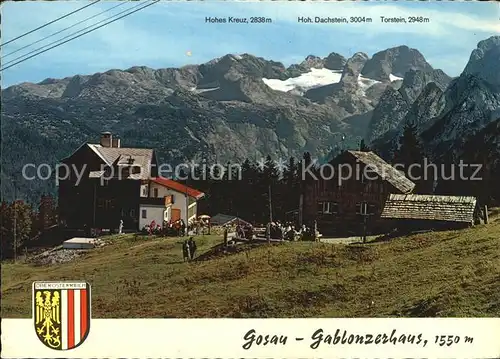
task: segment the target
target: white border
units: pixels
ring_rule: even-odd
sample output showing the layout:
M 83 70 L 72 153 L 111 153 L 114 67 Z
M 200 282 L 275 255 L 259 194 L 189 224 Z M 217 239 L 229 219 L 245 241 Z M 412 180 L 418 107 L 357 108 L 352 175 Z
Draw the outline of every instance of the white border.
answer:
M 82 346 L 66 351 L 52 350 L 40 342 L 35 333 L 32 319 L 3 319 L 2 324 L 2 356 L 11 358 L 267 358 L 398 358 L 500 358 L 500 318 L 468 319 L 449 318 L 429 319 L 412 319 L 408 318 L 392 319 L 333 319 L 92 319 L 90 333 Z M 373 340 L 381 333 L 389 335 L 395 329 L 398 337 L 403 334 L 422 334 L 422 339 L 428 341 L 426 345 L 396 343 L 328 345 L 323 343 L 316 349 L 310 348 L 312 334 L 322 328 L 325 334 L 335 335 L 337 328 L 341 334 L 344 330 L 351 334 L 373 334 Z M 245 336 L 252 329 L 261 334 L 287 336 L 286 344 L 259 346 L 254 344 L 250 349 L 244 350 Z M 462 340 L 457 344 L 441 346 L 435 343 L 435 336 L 459 336 Z M 465 336 L 473 337 L 473 343 L 464 343 Z M 297 342 L 296 337 L 305 338 Z

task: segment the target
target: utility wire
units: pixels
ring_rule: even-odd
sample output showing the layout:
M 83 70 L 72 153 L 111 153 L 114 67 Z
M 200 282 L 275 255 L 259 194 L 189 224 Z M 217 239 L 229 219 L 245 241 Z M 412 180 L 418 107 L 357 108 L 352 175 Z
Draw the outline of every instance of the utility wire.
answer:
M 120 19 L 130 15 L 145 8 L 150 6 L 160 1 L 161 0 L 154 0 L 154 1 L 135 10 L 127 13 L 119 17 L 105 23 L 97 27 L 91 29 L 76 36 L 74 36 L 62 42 L 59 42 L 60 41 L 78 33 L 88 28 L 96 25 L 100 23 L 123 13 L 137 7 L 142 4 L 137 5 L 131 8 L 114 15 L 95 24 L 89 26 L 83 29 L 69 35 L 61 39 L 39 48 L 6 63 L 0 70 L 0 72 L 5 70 L 25 61 L 41 54 L 52 49 L 62 45 L 73 40 L 107 25 Z M 39 50 L 58 42 L 59 43 L 52 46 L 41 51 L 38 51 Z M 30 56 L 26 57 L 27 55 L 31 54 L 36 51 L 38 52 Z M 20 58 L 24 58 L 16 62 L 14 62 Z
M 143 5 L 144 4 L 140 3 L 139 4 L 104 19 L 94 24 L 89 25 L 66 36 L 28 52 L 28 53 L 24 54 L 13 59 L 3 64 L 3 66 L 9 65 L 15 62 L 41 50 L 49 47 L 71 37 L 95 26 L 105 22 L 111 19 L 129 11 Z M 126 2 L 121 3 L 125 4 Z
M 84 9 L 97 3 L 101 1 L 102 0 L 98 0 L 91 3 L 80 8 L 60 17 L 45 24 L 25 33 L 0 45 L 0 47 L 1 47 L 12 42 L 30 34 L 41 29 L 58 21 L 67 17 Z
M 124 1 L 112 7 L 92 16 L 78 22 L 70 26 L 58 31 L 51 34 L 41 39 L 29 44 L 9 53 L 6 54 L 1 57 L 4 58 L 34 45 L 54 36 L 60 33 L 70 29 L 82 23 L 90 20 L 96 17 L 114 9 L 121 6 L 125 5 L 127 2 Z

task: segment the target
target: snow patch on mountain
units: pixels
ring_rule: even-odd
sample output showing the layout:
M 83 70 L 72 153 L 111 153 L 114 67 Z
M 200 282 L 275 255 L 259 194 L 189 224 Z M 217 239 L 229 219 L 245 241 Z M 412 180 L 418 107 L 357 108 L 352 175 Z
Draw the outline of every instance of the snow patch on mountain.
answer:
M 299 88 L 303 91 L 336 83 L 340 81 L 342 75 L 342 71 L 336 71 L 323 68 L 321 69 L 312 68 L 309 72 L 300 75 L 300 76 L 291 78 L 284 80 L 262 78 L 263 82 L 272 89 L 283 92 L 287 92 Z
M 380 83 L 380 81 L 371 79 L 370 78 L 366 78 L 360 75 L 358 77 L 358 85 L 359 87 L 358 92 L 362 97 L 366 96 L 366 91 L 372 86 L 378 83 Z
M 193 92 L 197 94 L 198 94 L 211 91 L 217 90 L 221 87 L 209 88 L 203 89 L 199 89 L 195 87 L 189 88 L 191 89 L 189 90 Z
M 375 80 L 363 77 L 362 75 L 358 76 L 358 83 L 361 89 L 364 90 L 365 90 L 377 83 L 380 83 L 380 81 Z
M 400 80 L 404 80 L 402 79 L 404 78 L 396 76 L 391 74 L 389 74 L 390 81 L 392 82 Z
M 300 76 L 289 78 L 285 80 L 262 78 L 263 82 L 269 87 L 274 90 L 284 92 L 294 91 L 293 92 L 303 93 L 308 90 L 312 89 L 337 83 L 339 83 L 342 77 L 342 71 L 335 70 L 331 70 L 324 68 L 318 69 L 313 67 L 309 72 L 301 74 Z M 375 84 L 381 82 L 376 80 L 360 76 L 358 78 L 358 84 L 363 91 Z M 391 74 L 389 79 L 392 81 L 402 80 L 403 78 L 395 76 Z

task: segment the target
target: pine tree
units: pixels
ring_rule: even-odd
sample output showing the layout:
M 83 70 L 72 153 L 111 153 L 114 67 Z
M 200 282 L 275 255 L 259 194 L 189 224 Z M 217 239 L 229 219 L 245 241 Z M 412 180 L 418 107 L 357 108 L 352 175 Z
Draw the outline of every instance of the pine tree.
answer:
M 296 161 L 294 157 L 290 157 L 284 176 L 283 184 L 285 189 L 284 204 L 286 211 L 296 210 L 298 206 L 299 202 L 300 192 L 299 169 L 299 165 Z
M 243 219 L 254 222 L 257 218 L 258 206 L 255 194 L 257 189 L 258 179 L 258 172 L 254 164 L 248 159 L 246 159 L 241 166 L 241 177 L 238 181 L 237 192 L 238 211 Z
M 236 185 L 237 183 L 234 179 L 236 175 L 232 164 L 228 161 L 225 166 L 221 189 L 221 198 L 224 210 L 225 213 L 229 213 L 239 215 L 237 205 L 237 196 L 235 196 L 237 187 Z
M 397 168 L 403 171 L 408 178 L 413 181 L 416 185 L 414 192 L 419 193 L 431 193 L 434 179 L 432 171 L 424 172 L 425 160 L 425 155 L 422 144 L 419 139 L 416 125 L 412 123 L 407 123 L 404 128 L 403 133 L 399 140 L 399 148 L 395 153 L 393 161 Z
M 275 165 L 275 164 L 270 155 L 269 154 L 266 158 L 264 170 L 262 171 L 261 178 L 261 198 L 263 202 L 263 223 L 267 223 L 269 219 L 269 213 L 272 212 L 273 220 L 275 219 L 278 212 L 275 206 L 278 203 L 273 199 L 277 198 L 278 193 L 278 189 L 277 185 L 279 181 L 279 172 Z M 271 208 L 269 202 L 270 202 L 269 195 L 271 192 L 271 200 L 273 208 Z
M 14 252 L 14 248 L 18 249 L 22 247 L 25 242 L 29 240 L 32 230 L 32 219 L 33 215 L 30 206 L 22 201 L 18 200 L 8 204 L 3 201 L 0 207 L 1 223 L 1 236 L 2 234 L 1 242 L 2 258 L 11 257 Z M 14 240 L 14 222 L 16 225 L 16 235 Z
M 313 163 L 311 155 L 309 152 L 305 152 L 303 156 L 303 158 L 300 165 L 300 178 L 302 185 L 303 186 L 304 186 L 312 181 L 313 179 L 306 169 L 310 167 L 310 172 L 314 173 L 314 166 L 311 164 Z

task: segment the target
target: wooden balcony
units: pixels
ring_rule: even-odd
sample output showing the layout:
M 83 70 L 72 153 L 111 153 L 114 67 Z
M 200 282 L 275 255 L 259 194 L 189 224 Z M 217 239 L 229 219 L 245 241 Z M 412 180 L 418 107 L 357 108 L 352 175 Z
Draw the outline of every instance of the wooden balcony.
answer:
M 161 197 L 160 198 L 150 197 L 140 197 L 140 204 L 148 205 L 152 205 L 165 206 L 165 198 Z

